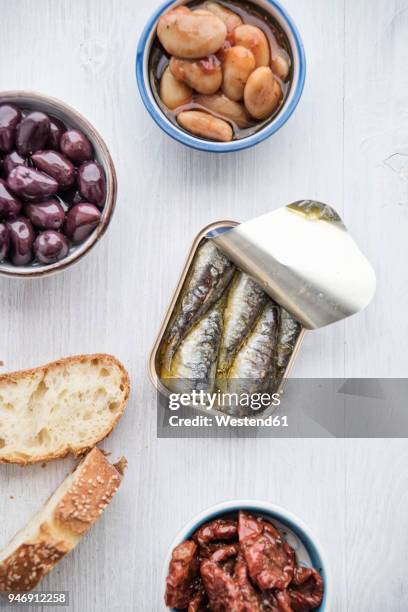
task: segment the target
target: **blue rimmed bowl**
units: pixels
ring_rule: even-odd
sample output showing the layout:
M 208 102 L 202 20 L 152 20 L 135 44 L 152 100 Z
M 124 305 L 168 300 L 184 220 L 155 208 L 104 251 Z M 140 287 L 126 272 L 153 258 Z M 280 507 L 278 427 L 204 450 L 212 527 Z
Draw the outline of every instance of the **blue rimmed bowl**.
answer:
M 201 512 L 182 528 L 172 543 L 165 561 L 162 578 L 163 592 L 163 602 L 167 575 L 172 552 L 177 545 L 190 538 L 197 529 L 205 523 L 216 518 L 221 518 L 236 513 L 240 510 L 245 510 L 255 515 L 262 516 L 271 521 L 285 536 L 290 545 L 295 549 L 298 562 L 304 565 L 315 568 L 321 573 L 324 583 L 324 595 L 322 603 L 316 612 L 329 612 L 332 608 L 332 580 L 329 565 L 325 554 L 319 542 L 309 529 L 297 516 L 286 510 L 269 502 L 254 500 L 233 500 L 217 504 Z M 163 609 L 169 610 L 163 603 Z M 171 612 L 177 612 L 173 608 Z
M 297 106 L 303 91 L 306 71 L 306 61 L 302 41 L 298 30 L 294 22 L 285 9 L 275 0 L 251 0 L 252 4 L 261 8 L 268 13 L 280 26 L 285 33 L 290 46 L 293 65 L 293 72 L 290 90 L 282 107 L 274 118 L 250 136 L 228 142 L 216 142 L 200 138 L 188 133 L 173 123 L 165 114 L 157 102 L 151 89 L 149 74 L 149 63 L 152 46 L 156 36 L 156 28 L 158 20 L 162 14 L 175 7 L 184 4 L 189 4 L 184 0 L 168 0 L 157 9 L 148 22 L 142 34 L 138 47 L 136 59 L 136 76 L 139 89 L 144 105 L 155 122 L 170 136 L 179 142 L 188 146 L 202 151 L 223 153 L 241 150 L 251 147 L 263 141 L 279 130 L 288 120 Z

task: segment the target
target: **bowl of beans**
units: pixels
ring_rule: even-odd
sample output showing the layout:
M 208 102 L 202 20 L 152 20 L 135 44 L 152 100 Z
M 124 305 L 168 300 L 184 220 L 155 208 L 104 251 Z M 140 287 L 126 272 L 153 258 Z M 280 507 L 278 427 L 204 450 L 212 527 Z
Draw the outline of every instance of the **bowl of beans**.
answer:
M 91 124 L 81 115 L 61 101 L 37 93 L 16 91 L 0 93 L 0 275 L 15 277 L 41 277 L 66 268 L 83 257 L 99 240 L 107 229 L 115 206 L 116 194 L 116 177 L 113 163 L 105 143 Z
M 282 6 L 274 0 L 194 0 L 190 2 L 168 1 L 152 16 L 140 39 L 136 61 L 136 73 L 139 90 L 145 107 L 158 125 L 169 135 L 183 144 L 203 151 L 228 152 L 244 149 L 255 145 L 272 135 L 285 124 L 296 108 L 304 87 L 306 64 L 302 41 L 294 22 Z
M 244 612 L 306 612 L 310 610 L 325 612 L 330 610 L 332 598 L 332 587 L 329 568 L 325 555 L 315 537 L 299 518 L 286 510 L 267 502 L 251 500 L 235 500 L 218 504 L 201 513 L 189 522 L 176 537 L 166 558 L 163 574 L 163 595 L 165 608 L 170 610 L 203 611 L 235 610 Z

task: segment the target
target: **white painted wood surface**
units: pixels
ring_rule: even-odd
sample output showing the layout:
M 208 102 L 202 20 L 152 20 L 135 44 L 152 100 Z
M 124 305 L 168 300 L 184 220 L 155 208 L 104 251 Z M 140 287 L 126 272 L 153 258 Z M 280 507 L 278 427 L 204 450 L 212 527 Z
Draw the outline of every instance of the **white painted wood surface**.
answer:
M 256 149 L 228 156 L 205 155 L 183 148 L 161 133 L 146 113 L 139 98 L 134 77 L 134 55 L 139 34 L 158 0 L 0 0 L 1 47 L 0 58 L 0 90 L 19 88 L 37 90 L 63 99 L 89 118 L 105 137 L 116 163 L 119 182 L 118 210 L 104 242 L 82 263 L 60 276 L 36 282 L 0 280 L 0 357 L 6 362 L 5 371 L 33 366 L 67 354 L 103 351 L 114 353 L 127 365 L 133 380 L 133 393 L 126 415 L 103 447 L 130 460 L 123 487 L 104 517 L 72 555 L 43 582 L 44 589 L 71 591 L 71 611 L 161 611 L 162 563 L 173 536 L 192 515 L 218 501 L 240 496 L 270 500 L 299 514 L 319 536 L 330 558 L 336 590 L 334 610 L 341 612 L 405 612 L 408 608 L 407 566 L 408 452 L 406 441 L 356 440 L 156 440 L 155 395 L 146 373 L 147 356 L 193 235 L 206 223 L 221 218 L 247 219 L 302 197 L 318 198 L 337 207 L 378 273 L 378 295 L 369 309 L 351 320 L 308 335 L 295 372 L 300 376 L 407 376 L 408 294 L 406 281 L 408 202 L 408 76 L 407 67 L 408 0 L 284 0 L 302 32 L 309 61 L 305 93 L 294 116 L 280 133 Z M 26 522 L 74 463 L 69 459 L 40 468 L 1 467 L 0 542 L 4 543 Z

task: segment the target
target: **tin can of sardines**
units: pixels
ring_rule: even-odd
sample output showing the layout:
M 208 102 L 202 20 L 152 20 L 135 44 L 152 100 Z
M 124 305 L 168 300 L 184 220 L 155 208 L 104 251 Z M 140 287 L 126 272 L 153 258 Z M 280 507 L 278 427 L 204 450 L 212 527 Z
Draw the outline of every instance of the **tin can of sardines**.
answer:
M 254 407 L 251 398 L 257 397 L 256 410 L 258 416 L 269 416 L 276 405 L 272 399 L 281 393 L 297 356 L 306 330 L 314 330 L 347 318 L 366 307 L 374 295 L 376 283 L 374 271 L 347 231 L 340 217 L 334 209 L 324 204 L 308 200 L 297 202 L 242 224 L 235 221 L 218 221 L 201 230 L 194 241 L 150 357 L 149 372 L 153 383 L 162 395 L 183 394 L 199 395 L 204 404 L 198 408 L 208 411 L 207 398 L 212 397 L 211 410 L 241 416 L 253 415 Z M 265 399 L 260 410 L 258 401 L 261 394 Z

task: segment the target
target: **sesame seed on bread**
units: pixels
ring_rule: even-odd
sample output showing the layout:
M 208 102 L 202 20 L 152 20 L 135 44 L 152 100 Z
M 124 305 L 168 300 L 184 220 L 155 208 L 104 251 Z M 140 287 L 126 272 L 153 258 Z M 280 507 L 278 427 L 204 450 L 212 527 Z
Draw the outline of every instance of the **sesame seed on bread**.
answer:
M 62 558 L 76 546 L 82 537 L 99 518 L 117 490 L 121 482 L 122 476 L 99 449 L 94 448 L 84 458 L 73 473 L 68 476 L 49 499 L 43 508 L 22 531 L 18 533 L 4 550 L 0 552 L 0 593 L 31 591 L 58 562 Z

